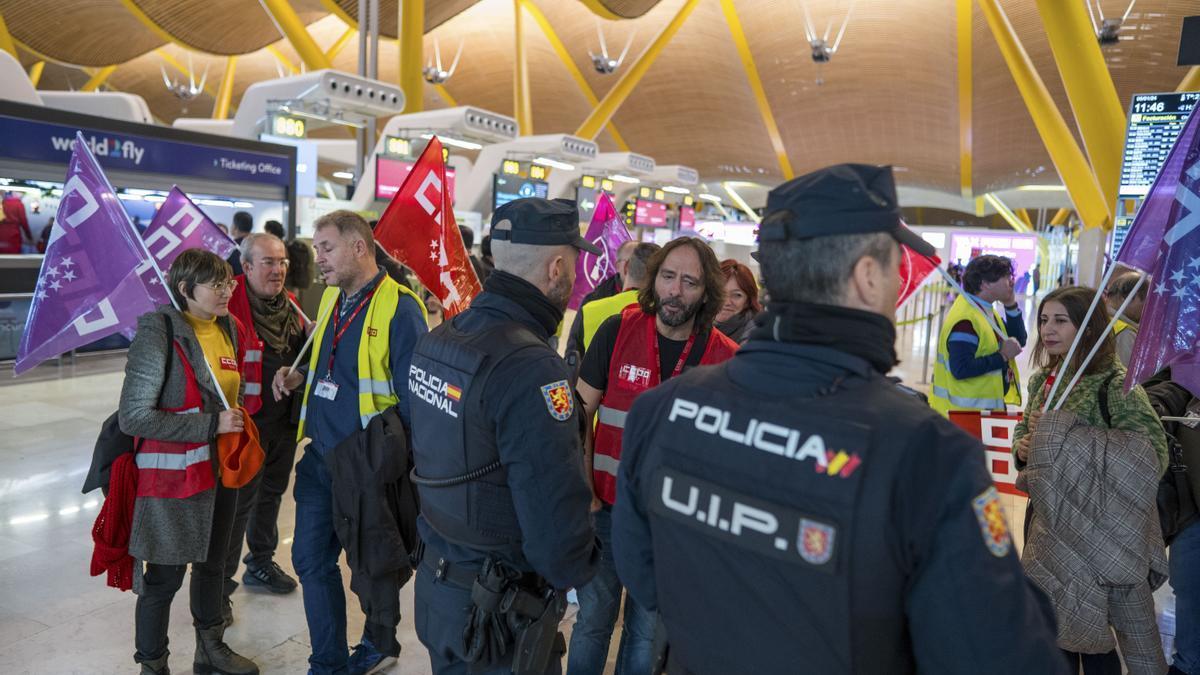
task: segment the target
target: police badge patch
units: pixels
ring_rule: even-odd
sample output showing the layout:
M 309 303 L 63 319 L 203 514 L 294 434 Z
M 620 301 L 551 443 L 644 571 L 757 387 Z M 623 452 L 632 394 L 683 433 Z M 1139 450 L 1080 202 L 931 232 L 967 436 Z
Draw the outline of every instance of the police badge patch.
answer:
M 573 396 L 567 379 L 544 385 L 540 388 L 551 416 L 558 421 L 565 421 L 570 418 L 574 410 Z
M 1000 501 L 998 492 L 995 486 L 991 486 L 972 500 L 972 505 L 979 523 L 984 542 L 991 553 L 997 557 L 1003 557 L 1011 550 L 1012 542 L 1007 523 Z
M 801 557 L 806 561 L 814 565 L 823 565 L 831 559 L 834 551 L 834 543 L 836 532 L 836 528 L 803 517 L 800 522 L 799 545 Z

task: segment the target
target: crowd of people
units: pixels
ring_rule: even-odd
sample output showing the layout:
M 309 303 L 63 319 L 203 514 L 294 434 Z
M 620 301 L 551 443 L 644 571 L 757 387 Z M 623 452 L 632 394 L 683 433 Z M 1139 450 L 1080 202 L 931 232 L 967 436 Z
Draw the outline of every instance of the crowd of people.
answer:
M 359 215 L 339 210 L 313 222 L 315 266 L 326 286 L 316 317 L 305 316 L 293 294 L 304 253 L 235 217 L 239 251 L 230 263 L 198 249 L 181 254 L 166 279 L 178 305 L 144 315 L 130 350 L 119 415 L 122 430 L 141 439 L 128 552 L 137 562 L 135 657 L 145 675 L 167 674 L 169 606 L 191 564 L 190 603 L 197 642 L 195 672 L 251 674 L 259 667 L 227 646 L 236 569 L 245 563 L 241 584 L 283 594 L 301 589 L 311 648 L 310 673 L 375 673 L 398 659 L 399 590 L 415 576 L 415 628 L 436 673 L 559 673 L 603 673 L 621 615 L 616 673 L 1078 673 L 1167 673 L 1151 593 L 1169 578 L 1178 600 L 1173 673 L 1200 674 L 1200 526 L 1192 520 L 1163 532 L 1155 494 L 1176 450 L 1200 495 L 1200 430 L 1159 417 L 1200 417 L 1200 402 L 1165 373 L 1127 393 L 1122 382 L 1145 295 L 1127 304 L 1117 331 L 1108 334 L 1109 310 L 1103 303 L 1085 319 L 1094 289 L 1056 288 L 1038 302 L 1029 384 L 1024 392 L 1015 359 L 1030 342 L 1009 259 L 980 255 L 960 270 L 964 292 L 947 309 L 928 401 L 887 377 L 894 369 L 900 245 L 931 256 L 933 247 L 902 225 L 890 168 L 840 164 L 787 182 L 770 192 L 756 254 L 762 279 L 739 260 L 720 260 L 704 240 L 682 236 L 663 245 L 628 241 L 616 254 L 616 274 L 584 299 L 571 326 L 563 326 L 580 251 L 600 252 L 579 234 L 577 208 L 570 200 L 519 199 L 497 209 L 473 267 L 484 289 L 464 312 L 446 318 L 433 290 L 410 288 Z M 980 444 L 945 418 L 957 411 L 1001 411 L 1026 405 L 1013 439 L 1020 486 L 1030 494 L 1020 558 Z M 279 509 L 295 467 L 296 520 L 290 576 L 277 561 Z M 230 466 L 219 447 L 252 431 L 264 451 L 261 469 Z M 339 556 L 344 552 L 366 625 L 351 650 Z M 1104 291 L 1105 303 L 1117 308 L 1140 289 L 1137 275 L 1118 275 Z M 569 588 L 578 592 L 579 611 L 568 646 L 559 630 Z M 1083 372 L 1059 408 L 1044 405 L 1055 384 Z M 1090 363 L 1066 354 L 1080 331 L 1083 346 L 1101 345 Z M 564 358 L 550 345 L 556 334 L 566 341 Z

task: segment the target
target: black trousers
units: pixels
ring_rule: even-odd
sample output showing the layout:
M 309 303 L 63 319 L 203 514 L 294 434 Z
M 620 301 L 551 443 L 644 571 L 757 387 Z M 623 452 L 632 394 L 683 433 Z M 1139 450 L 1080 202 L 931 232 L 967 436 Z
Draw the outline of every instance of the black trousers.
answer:
M 1078 673 L 1081 666 L 1083 675 L 1122 675 L 1122 667 L 1120 659 L 1116 650 L 1101 654 L 1087 654 L 1071 652 L 1064 650 L 1062 652 L 1066 658 L 1072 674 Z
M 206 561 L 191 564 L 190 605 L 194 625 L 202 630 L 222 624 L 221 607 L 225 554 L 228 548 L 231 530 L 237 505 L 237 491 L 223 487 L 218 481 L 209 546 Z M 167 654 L 170 607 L 175 594 L 181 587 L 188 565 L 164 565 L 147 563 L 143 578 L 143 588 L 137 599 L 135 614 L 135 660 L 139 662 L 156 660 Z
M 265 454 L 264 464 L 258 475 L 248 484 L 239 490 L 238 505 L 225 561 L 225 595 L 232 593 L 239 586 L 234 579 L 242 554 L 243 536 L 249 550 L 245 560 L 249 567 L 259 567 L 270 563 L 273 559 L 279 540 L 277 524 L 282 498 L 287 489 L 295 460 L 297 427 L 286 420 L 258 423 L 261 441 Z

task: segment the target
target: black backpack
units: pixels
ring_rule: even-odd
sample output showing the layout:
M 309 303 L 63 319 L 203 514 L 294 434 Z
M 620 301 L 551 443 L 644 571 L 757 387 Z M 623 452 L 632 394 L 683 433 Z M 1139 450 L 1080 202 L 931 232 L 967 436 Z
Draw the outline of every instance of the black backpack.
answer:
M 91 465 L 82 488 L 82 493 L 87 494 L 99 487 L 107 497 L 111 466 L 119 456 L 136 451 L 134 438 L 124 433 L 119 427 L 119 412 L 113 412 L 102 424 L 94 449 Z M 164 315 L 168 346 L 164 382 L 170 379 L 174 360 L 173 355 L 174 332 L 170 316 Z
M 1188 474 L 1188 469 L 1183 460 L 1182 447 L 1173 434 L 1167 433 L 1169 465 L 1166 472 L 1160 480 L 1157 492 L 1157 503 L 1161 530 L 1165 544 L 1169 546 L 1174 538 L 1185 528 L 1200 517 L 1200 509 L 1192 492 Z M 1106 379 L 1099 392 L 1099 403 L 1101 413 L 1107 426 L 1111 428 L 1112 424 L 1108 403 L 1108 388 L 1116 374 Z

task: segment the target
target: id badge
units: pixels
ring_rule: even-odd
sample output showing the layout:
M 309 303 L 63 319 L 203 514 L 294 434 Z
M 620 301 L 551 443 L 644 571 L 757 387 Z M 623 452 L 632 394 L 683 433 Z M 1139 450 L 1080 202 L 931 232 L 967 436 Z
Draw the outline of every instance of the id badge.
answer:
M 1192 429 L 1196 429 L 1200 424 L 1200 400 L 1195 399 L 1188 405 L 1185 416 L 1188 420 L 1181 423 Z
M 335 400 L 339 387 L 336 383 L 329 379 L 322 379 L 317 382 L 314 392 L 315 396 L 331 401 Z

